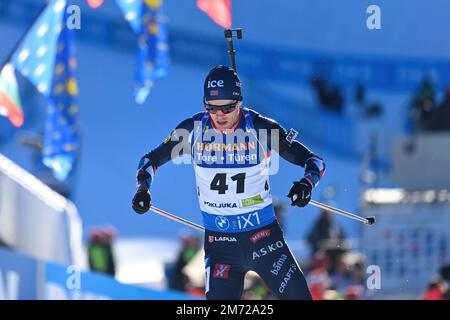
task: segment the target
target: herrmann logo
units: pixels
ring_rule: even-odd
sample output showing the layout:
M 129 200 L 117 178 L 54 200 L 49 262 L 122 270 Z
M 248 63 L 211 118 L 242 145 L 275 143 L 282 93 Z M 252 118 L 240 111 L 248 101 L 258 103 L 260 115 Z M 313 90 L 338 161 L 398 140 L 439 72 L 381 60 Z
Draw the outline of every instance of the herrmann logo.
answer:
M 215 218 L 215 223 L 217 227 L 221 230 L 226 230 L 228 229 L 230 225 L 229 220 L 225 217 L 223 216 L 219 216 Z
M 252 259 L 254 260 L 263 256 L 267 255 L 267 254 L 275 251 L 283 247 L 284 245 L 282 241 L 278 241 L 276 242 L 271 244 L 265 247 L 261 248 L 257 251 L 254 251 L 252 255 Z
M 244 163 L 257 164 L 262 161 L 266 161 L 268 170 L 262 170 L 259 174 L 268 175 L 274 175 L 278 173 L 279 169 L 279 162 L 280 156 L 276 153 L 269 153 L 267 147 L 266 143 L 260 144 L 255 139 L 257 136 L 259 141 L 271 141 L 271 146 L 273 150 L 279 150 L 280 132 L 278 129 L 269 129 L 249 130 L 245 130 L 238 128 L 231 134 L 222 135 L 209 127 L 196 120 L 194 123 L 194 131 L 187 130 L 182 128 L 176 129 L 177 135 L 172 137 L 169 141 L 177 141 L 176 145 L 172 148 L 171 155 L 172 162 L 177 165 L 182 164 L 229 164 Z M 185 142 L 191 140 L 196 141 L 194 149 L 191 144 Z M 180 154 L 191 154 L 193 157 L 180 157 Z M 222 156 L 218 156 L 217 152 L 226 153 Z
M 234 237 L 217 237 L 209 235 L 208 238 L 209 243 L 218 242 L 237 242 L 237 239 Z

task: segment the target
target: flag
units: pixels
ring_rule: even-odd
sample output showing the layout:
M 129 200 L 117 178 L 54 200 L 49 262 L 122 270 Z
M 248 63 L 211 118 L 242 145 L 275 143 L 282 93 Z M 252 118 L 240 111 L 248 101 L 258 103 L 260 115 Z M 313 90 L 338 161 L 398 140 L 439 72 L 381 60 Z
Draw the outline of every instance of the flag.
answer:
M 22 75 L 27 78 L 32 82 L 39 92 L 48 97 L 50 93 L 50 88 L 53 75 L 52 71 L 56 55 L 56 49 L 58 38 L 62 30 L 64 25 L 62 20 L 65 14 L 66 0 L 52 0 L 34 23 L 12 56 L 12 62 Z
M 20 97 L 17 83 L 16 81 L 14 68 L 11 63 L 7 63 L 3 68 L 0 73 L 0 115 L 7 116 L 10 120 L 14 126 L 19 127 L 23 124 L 24 120 L 23 110 L 22 112 Z
M 104 0 L 87 0 L 88 5 L 92 8 L 95 9 L 96 9 L 102 6 L 104 2 Z
M 65 180 L 74 164 L 78 147 L 78 125 L 77 121 L 78 107 L 76 99 L 78 95 L 78 87 L 75 73 L 77 66 L 77 61 L 74 50 L 73 31 L 63 27 L 58 39 L 56 57 L 53 72 L 53 78 L 49 100 L 44 138 L 43 160 L 45 165 L 52 169 L 56 178 L 62 181 Z M 67 16 L 63 19 L 66 20 Z
M 78 146 L 77 108 L 76 99 L 78 92 L 75 71 L 77 63 L 74 53 L 72 34 L 74 30 L 69 30 L 65 24 L 69 16 L 66 11 L 69 1 L 63 0 L 51 0 L 28 32 L 12 57 L 12 62 L 21 73 L 30 80 L 47 99 L 46 118 L 44 138 L 43 157 L 44 164 L 52 170 L 54 176 L 61 181 L 65 180 L 73 166 Z
M 116 0 L 125 17 L 138 37 L 137 66 L 135 81 L 135 94 L 136 102 L 140 104 L 144 103 L 155 81 L 167 75 L 168 71 L 169 55 L 167 17 L 164 12 L 163 4 L 163 0 Z
M 203 11 L 216 23 L 226 29 L 230 28 L 232 23 L 231 10 L 231 0 L 197 0 L 197 5 L 199 9 Z

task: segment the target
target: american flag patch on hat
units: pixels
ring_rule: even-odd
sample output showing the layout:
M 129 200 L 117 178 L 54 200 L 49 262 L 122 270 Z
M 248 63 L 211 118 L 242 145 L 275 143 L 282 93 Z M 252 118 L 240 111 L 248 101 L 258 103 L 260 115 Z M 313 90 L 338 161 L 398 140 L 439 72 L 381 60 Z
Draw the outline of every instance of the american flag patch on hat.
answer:
M 215 89 L 217 90 L 211 90 L 210 92 L 210 96 L 218 96 L 219 94 L 219 90 Z

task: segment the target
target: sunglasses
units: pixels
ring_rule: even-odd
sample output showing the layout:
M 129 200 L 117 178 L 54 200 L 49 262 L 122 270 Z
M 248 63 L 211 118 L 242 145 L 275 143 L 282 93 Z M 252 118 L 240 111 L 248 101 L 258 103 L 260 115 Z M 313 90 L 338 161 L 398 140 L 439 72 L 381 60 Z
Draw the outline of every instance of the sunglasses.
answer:
M 239 101 L 240 100 L 238 100 L 229 104 L 223 105 L 216 105 L 208 104 L 205 100 L 204 104 L 207 111 L 213 114 L 217 113 L 218 110 L 220 110 L 225 114 L 232 113 L 230 112 L 234 111 Z

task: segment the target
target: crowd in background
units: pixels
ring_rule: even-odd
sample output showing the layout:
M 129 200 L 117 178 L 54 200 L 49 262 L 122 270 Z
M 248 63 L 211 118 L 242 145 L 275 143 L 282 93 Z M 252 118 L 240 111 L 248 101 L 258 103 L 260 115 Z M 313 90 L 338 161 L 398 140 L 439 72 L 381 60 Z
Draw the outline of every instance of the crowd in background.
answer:
M 310 82 L 313 92 L 317 99 L 318 104 L 323 110 L 327 110 L 339 114 L 343 114 L 345 107 L 345 97 L 344 90 L 337 85 L 333 85 L 326 77 L 316 74 L 311 78 Z M 361 119 L 374 118 L 381 116 L 383 112 L 383 108 L 380 102 L 371 100 L 367 96 L 367 92 L 366 88 L 363 84 L 359 84 L 354 89 L 352 100 L 352 102 L 356 108 L 355 111 L 356 115 Z
M 450 131 L 450 85 L 442 92 L 437 91 L 431 80 L 425 78 L 414 93 L 408 105 L 407 126 L 407 131 L 413 133 L 435 131 Z M 342 115 L 345 105 L 345 95 L 341 87 L 332 83 L 325 77 L 318 74 L 311 78 L 310 83 L 319 105 L 322 109 L 331 111 Z M 368 100 L 365 86 L 361 84 L 356 86 L 354 91 L 353 102 L 356 107 L 356 111 L 361 118 L 370 118 L 380 116 L 383 112 L 383 107 L 379 102 Z
M 438 95 L 435 88 L 430 80 L 424 79 L 418 89 L 414 94 L 409 106 L 408 130 L 412 132 L 446 131 L 450 131 L 450 86 L 448 86 L 443 95 L 443 99 L 438 99 Z

